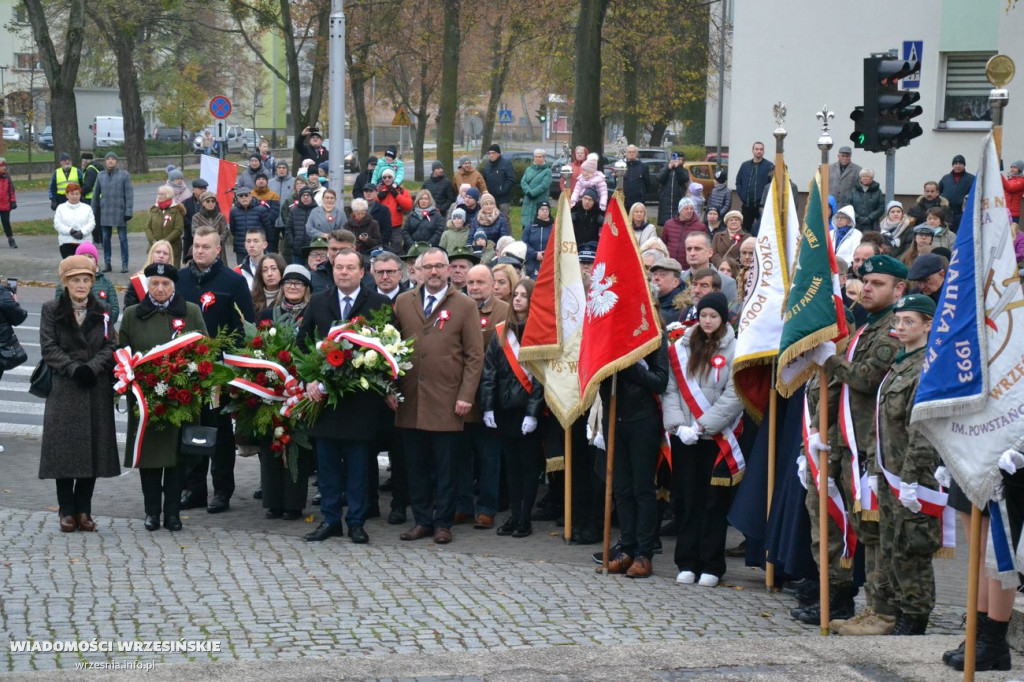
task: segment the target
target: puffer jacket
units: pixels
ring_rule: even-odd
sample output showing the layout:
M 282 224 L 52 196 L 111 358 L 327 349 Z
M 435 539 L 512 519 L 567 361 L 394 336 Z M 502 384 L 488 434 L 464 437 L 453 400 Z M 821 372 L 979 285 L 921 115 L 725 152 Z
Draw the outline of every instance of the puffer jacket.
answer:
M 716 183 L 713 189 L 705 207 L 704 217 L 706 220 L 707 212 L 712 208 L 717 209 L 719 213 L 719 219 L 723 220 L 726 213 L 730 210 L 732 202 L 732 191 L 727 183 Z
M 481 412 L 494 411 L 524 411 L 526 416 L 539 417 L 544 408 L 544 388 L 536 379 L 532 383 L 532 391 L 528 393 L 515 375 L 502 347 L 499 342 L 498 332 L 503 330 L 496 330 L 485 350 L 484 367 L 479 389 L 480 408 Z M 517 331 L 521 334 L 524 325 L 517 325 Z
M 315 202 L 305 205 L 293 198 L 282 210 L 282 215 L 284 222 L 284 226 L 282 234 L 282 241 L 287 243 L 290 247 L 293 258 L 301 258 L 301 250 L 308 245 L 310 241 L 305 231 L 305 226 L 311 212 L 316 206 Z
M 665 337 L 663 336 L 659 347 L 644 358 L 645 367 L 639 362 L 618 372 L 618 383 L 617 387 L 618 403 L 616 418 L 617 422 L 631 422 L 651 418 L 657 418 L 660 414 L 658 396 L 665 392 L 670 374 Z M 601 382 L 600 390 L 605 428 L 608 429 L 612 377 Z
M 389 210 L 391 218 L 392 237 L 395 228 L 403 224 L 405 215 L 413 209 L 413 199 L 411 194 L 403 187 L 394 185 L 390 188 L 383 184 L 378 185 L 378 202 Z
M 444 216 L 434 205 L 426 209 L 415 207 L 406 218 L 402 229 L 403 249 L 407 252 L 414 242 L 428 242 L 433 246 L 438 246 L 445 227 Z
M 679 426 L 693 426 L 695 421 L 703 427 L 702 439 L 710 439 L 712 435 L 725 431 L 733 424 L 743 409 L 742 403 L 735 392 L 732 376 L 732 368 L 736 341 L 731 331 L 727 331 L 722 339 L 719 354 L 725 357 L 725 365 L 718 374 L 716 381 L 716 371 L 710 367 L 708 374 L 698 380 L 699 387 L 712 407 L 697 421 L 682 397 L 674 372 L 670 372 L 667 387 L 662 397 L 663 422 L 667 431 L 672 432 Z M 690 339 L 699 327 L 695 326 L 689 329 L 677 343 L 689 349 Z M 669 352 L 677 352 L 672 347 Z
M 688 268 L 685 255 L 685 240 L 688 235 L 694 232 L 702 232 L 709 233 L 707 227 L 700 221 L 695 212 L 689 221 L 683 223 L 677 216 L 670 219 L 663 225 L 662 238 L 669 252 L 670 257 L 676 259 L 684 268 Z
M 532 224 L 536 216 L 538 208 L 541 202 L 549 198 L 551 175 L 550 165 L 545 162 L 544 164 L 532 164 L 527 167 L 520 182 L 523 193 L 522 226 L 527 227 Z
M 607 211 L 608 197 L 608 193 L 607 182 L 603 173 L 599 169 L 588 178 L 581 172 L 573 189 L 570 202 L 573 207 L 577 206 L 584 193 L 587 189 L 594 189 L 598 195 L 598 205 L 602 212 Z
M 535 219 L 532 225 L 525 228 L 522 234 L 522 241 L 527 245 L 527 255 L 524 267 L 524 274 L 528 277 L 535 279 L 539 270 L 541 262 L 537 257 L 538 252 L 544 252 L 548 244 L 553 227 L 553 219 L 543 221 Z
M 878 223 L 885 211 L 885 197 L 877 181 L 872 181 L 870 185 L 865 187 L 858 182 L 856 186 L 850 194 L 849 200 L 856 215 L 856 226 L 861 232 L 878 231 Z
M 249 228 L 262 228 L 266 234 L 273 225 L 274 219 L 266 207 L 252 201 L 247 209 L 236 203 L 230 211 L 229 223 L 233 239 L 233 247 L 234 253 L 239 254 L 245 253 L 245 234 Z
M 571 218 L 577 242 L 581 245 L 586 243 L 599 241 L 604 222 L 605 213 L 596 205 L 588 211 L 579 206 L 571 212 Z
M 511 233 L 508 221 L 504 215 L 496 211 L 496 217 L 493 222 L 487 223 L 481 221 L 481 214 L 478 212 L 471 222 L 469 233 L 467 236 L 467 246 L 472 246 L 472 241 L 475 234 L 478 230 L 484 231 L 488 240 L 496 243 L 503 236 L 510 236 Z
M 359 222 L 351 215 L 344 224 L 343 228 L 353 233 L 357 238 L 356 245 L 356 249 L 359 253 L 367 255 L 381 245 L 380 229 L 378 224 L 367 212 Z M 362 233 L 368 236 L 365 241 L 358 238 Z

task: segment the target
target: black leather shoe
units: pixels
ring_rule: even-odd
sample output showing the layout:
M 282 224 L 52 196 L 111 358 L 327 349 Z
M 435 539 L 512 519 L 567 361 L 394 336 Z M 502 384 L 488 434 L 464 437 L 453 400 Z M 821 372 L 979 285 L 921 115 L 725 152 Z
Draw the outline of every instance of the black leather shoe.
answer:
M 302 510 L 284 510 L 281 515 L 281 519 L 288 521 L 293 521 L 302 518 Z
M 205 498 L 201 499 L 197 498 L 192 491 L 184 491 L 180 498 L 180 509 L 185 510 L 189 509 L 207 507 L 207 502 Z
M 166 516 L 164 522 L 163 526 L 168 530 L 173 532 L 182 530 L 182 523 L 179 516 Z
M 393 525 L 400 525 L 406 523 L 407 517 L 405 509 L 393 508 L 390 513 L 387 520 L 388 524 Z
M 523 521 L 518 524 L 511 534 L 515 538 L 521 538 L 526 537 L 532 534 L 532 525 L 530 521 Z
M 500 536 L 510 536 L 514 534 L 518 524 L 516 520 L 510 517 L 498 528 L 497 527 L 496 534 Z
M 215 496 L 208 506 L 207 509 L 208 513 L 213 514 L 222 513 L 228 511 L 230 507 L 229 499 L 221 496 Z
M 283 511 L 280 509 L 267 509 L 265 512 L 265 519 L 278 519 L 283 517 Z
M 112 270 L 110 263 L 106 263 L 103 269 L 103 272 L 111 272 Z
M 147 531 L 157 531 L 160 527 L 160 519 L 159 515 L 146 515 L 144 525 Z
M 362 525 L 350 525 L 348 531 L 348 535 L 354 544 L 365 544 L 369 542 L 369 537 Z
M 304 538 L 307 542 L 318 542 L 323 541 L 331 537 L 344 535 L 344 530 L 342 524 L 338 524 L 334 525 L 323 522 L 314 531 L 305 535 Z

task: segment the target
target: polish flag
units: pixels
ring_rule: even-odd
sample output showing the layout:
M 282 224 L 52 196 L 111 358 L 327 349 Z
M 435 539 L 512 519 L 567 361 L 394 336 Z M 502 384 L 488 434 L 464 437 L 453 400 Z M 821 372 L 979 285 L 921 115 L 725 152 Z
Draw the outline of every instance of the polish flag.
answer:
M 215 194 L 222 213 L 227 217 L 230 213 L 233 200 L 233 190 L 237 181 L 238 165 L 232 162 L 222 160 L 204 154 L 201 158 L 200 177 L 209 183 L 209 190 Z

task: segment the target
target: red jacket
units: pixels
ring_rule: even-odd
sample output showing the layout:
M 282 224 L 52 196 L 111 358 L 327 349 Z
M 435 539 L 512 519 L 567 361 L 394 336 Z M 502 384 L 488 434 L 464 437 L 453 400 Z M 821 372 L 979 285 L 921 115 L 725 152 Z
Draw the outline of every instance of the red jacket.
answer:
M 413 206 L 413 199 L 410 193 L 403 187 L 393 184 L 389 190 L 383 183 L 378 186 L 378 202 L 387 207 L 391 214 L 392 228 L 394 232 L 399 232 L 404 222 L 404 215 L 411 211 Z
M 1021 200 L 1024 193 L 1024 176 L 1020 175 L 1008 177 L 1002 176 L 1002 182 L 1006 198 L 1007 206 L 1010 211 L 1011 215 L 1019 218 L 1020 214 Z
M 663 227 L 662 238 L 669 252 L 670 257 L 678 261 L 684 270 L 688 270 L 685 251 L 685 239 L 690 233 L 699 232 L 710 233 L 707 227 L 694 215 L 688 222 L 682 223 L 677 216 L 668 220 Z
M 10 211 L 16 202 L 16 194 L 14 184 L 9 172 L 4 175 L 0 175 L 0 211 Z

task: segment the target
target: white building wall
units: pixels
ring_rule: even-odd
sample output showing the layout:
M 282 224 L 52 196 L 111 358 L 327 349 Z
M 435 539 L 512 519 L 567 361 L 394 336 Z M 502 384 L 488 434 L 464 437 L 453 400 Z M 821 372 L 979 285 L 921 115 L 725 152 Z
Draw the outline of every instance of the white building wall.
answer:
M 834 144 L 829 161 L 835 161 L 837 148 L 848 144 L 854 126 L 849 114 L 862 103 L 863 57 L 895 48 L 901 52 L 904 40 L 923 40 L 920 104 L 925 112 L 917 118 L 925 132 L 896 154 L 896 194 L 919 194 L 925 180 L 937 180 L 950 170 L 952 156 L 962 152 L 967 158 L 969 171 L 975 171 L 983 132 L 935 128 L 941 116 L 944 79 L 939 51 L 942 3 L 932 0 L 860 0 L 855 4 L 809 0 L 739 0 L 735 9 L 730 111 L 730 185 L 742 161 L 750 158 L 750 145 L 756 140 L 764 141 L 769 159 L 774 153 L 772 106 L 780 100 L 787 104 L 785 159 L 799 188 L 805 191 L 821 159 L 816 144 L 820 131 L 815 115 L 825 105 L 836 114 L 831 127 Z M 1003 155 L 1007 162 L 1024 157 L 1024 76 L 1020 72 L 1009 88 L 1010 103 L 1005 113 Z M 1013 57 L 1019 72 L 1024 69 L 1024 6 L 1008 12 L 999 11 L 999 52 Z M 876 179 L 885 188 L 885 156 L 854 149 L 853 162 L 876 170 Z M 979 2 L 1005 4 L 1004 0 L 973 0 Z

